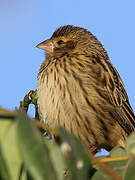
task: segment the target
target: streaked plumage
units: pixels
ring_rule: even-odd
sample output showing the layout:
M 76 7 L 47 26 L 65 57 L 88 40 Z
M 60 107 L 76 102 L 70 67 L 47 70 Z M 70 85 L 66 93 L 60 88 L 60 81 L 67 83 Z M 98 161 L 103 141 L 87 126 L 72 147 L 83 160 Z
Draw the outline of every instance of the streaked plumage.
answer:
M 38 97 L 38 103 L 40 119 L 55 129 L 57 127 L 62 126 L 70 132 L 81 138 L 88 148 L 93 149 L 95 152 L 101 148 L 105 148 L 106 150 L 110 150 L 117 145 L 123 145 L 123 142 L 128 135 L 135 129 L 135 117 L 132 109 L 130 105 L 126 91 L 122 81 L 118 73 L 110 61 L 107 53 L 100 42 L 90 32 L 85 29 L 68 25 L 69 26 L 63 26 L 56 30 L 50 39 L 39 44 L 38 47 L 47 51 L 46 58 L 40 68 L 38 76 L 38 85 L 37 89 Z

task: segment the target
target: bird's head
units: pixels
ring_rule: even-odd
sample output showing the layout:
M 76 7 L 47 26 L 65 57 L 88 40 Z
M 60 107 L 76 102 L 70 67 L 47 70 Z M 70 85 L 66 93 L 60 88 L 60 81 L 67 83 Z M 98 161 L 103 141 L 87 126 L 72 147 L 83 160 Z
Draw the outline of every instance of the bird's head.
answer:
M 89 31 L 83 28 L 77 27 L 71 25 L 67 25 L 59 28 L 55 31 L 50 39 L 44 41 L 37 45 L 37 47 L 46 51 L 48 55 L 56 57 L 62 56 L 66 54 L 70 54 L 71 55 L 76 53 L 83 54 L 89 54 L 96 50 L 99 51 L 104 51 L 105 53 L 104 49 L 101 44 L 96 38 L 96 37 L 92 35 Z

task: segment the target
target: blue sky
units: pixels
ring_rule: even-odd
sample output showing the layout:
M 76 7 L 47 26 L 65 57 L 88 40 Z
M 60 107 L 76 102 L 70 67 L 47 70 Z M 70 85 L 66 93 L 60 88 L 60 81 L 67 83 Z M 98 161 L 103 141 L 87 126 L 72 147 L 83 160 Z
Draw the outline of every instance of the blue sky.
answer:
M 32 89 L 36 89 L 37 81 L 37 75 L 39 67 L 44 58 L 44 52 L 41 50 L 35 47 L 38 43 L 50 37 L 54 30 L 61 25 L 71 24 L 87 28 L 102 42 L 107 51 L 112 62 L 120 73 L 126 87 L 133 109 L 135 110 L 135 44 L 135 0 L 80 0 L 81 1 L 71 0 L 66 1 L 60 0 L 47 0 L 49 1 L 41 0 L 40 1 L 34 0 L 4 0 L 0 2 L 0 76 L 1 85 L 0 92 L 0 106 L 10 109 L 13 109 L 19 106 L 19 101 Z
M 38 43 L 50 37 L 54 30 L 61 25 L 71 24 L 87 28 L 102 42 L 107 51 L 112 62 L 120 73 L 126 87 L 133 109 L 135 109 L 135 82 L 134 78 L 135 64 L 135 10 L 134 12 L 135 4 L 135 0 L 115 0 L 111 1 L 103 0 L 86 0 L 82 1 L 70 0 L 66 1 L 60 0 L 47 0 L 49 1 L 41 0 L 40 1 L 34 0 L 4 0 L 0 2 L 0 68 L 0 80 L 1 84 L 0 95 L 0 106 L 10 109 L 13 109 L 19 106 L 19 101 L 23 99 L 24 95 L 32 89 L 36 89 L 38 68 L 44 59 L 44 52 L 41 50 L 35 47 Z

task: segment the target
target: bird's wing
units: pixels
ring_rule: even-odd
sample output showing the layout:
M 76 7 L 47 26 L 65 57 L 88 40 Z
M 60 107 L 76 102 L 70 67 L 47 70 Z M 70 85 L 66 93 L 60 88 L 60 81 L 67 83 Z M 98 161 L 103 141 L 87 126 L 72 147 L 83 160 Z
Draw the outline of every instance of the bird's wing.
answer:
M 111 101 L 116 108 L 117 106 L 117 110 L 119 114 L 120 118 L 117 120 L 118 122 L 128 135 L 129 134 L 135 130 L 135 116 L 129 102 L 128 96 L 126 92 L 125 87 L 121 79 L 119 74 L 115 68 L 110 61 L 111 60 L 105 60 L 101 58 L 102 59 L 98 59 L 98 63 L 100 63 L 102 69 L 104 69 L 104 74 L 106 81 L 106 88 L 108 92 L 111 99 Z

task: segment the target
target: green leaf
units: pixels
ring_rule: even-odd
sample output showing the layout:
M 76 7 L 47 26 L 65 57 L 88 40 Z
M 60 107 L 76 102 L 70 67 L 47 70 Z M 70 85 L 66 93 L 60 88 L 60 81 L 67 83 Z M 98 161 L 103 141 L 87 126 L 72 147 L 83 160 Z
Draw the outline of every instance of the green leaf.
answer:
M 9 119 L 0 118 L 0 144 L 1 142 L 8 133 L 9 130 L 14 123 L 15 122 Z
M 61 129 L 60 131 L 62 135 L 63 143 L 62 142 L 61 147 L 63 150 L 65 145 L 65 161 L 70 171 L 71 175 L 71 179 L 78 179 L 76 180 L 88 179 L 88 172 L 92 167 L 91 161 L 87 152 L 85 148 L 79 139 L 73 136 L 68 134 L 64 129 Z M 66 145 L 67 147 L 67 152 L 66 149 Z
M 129 155 L 130 154 L 134 154 L 135 156 L 135 132 L 134 132 L 131 134 L 130 135 L 127 140 L 126 143 L 126 149 Z
M 18 138 L 19 143 L 20 151 L 23 157 L 25 163 L 33 178 L 37 180 L 45 180 L 43 179 L 51 180 L 55 180 L 57 179 L 55 170 L 54 169 L 47 146 L 44 144 L 43 139 L 40 134 L 36 126 L 34 121 L 30 120 L 25 114 L 21 113 L 20 112 L 17 118 L 18 122 L 18 126 L 17 130 Z
M 0 164 L 1 162 L 0 169 L 1 174 L 5 172 L 6 171 L 7 175 L 7 176 L 11 176 L 11 178 L 10 177 L 7 179 L 10 179 L 14 180 L 18 178 L 19 177 L 20 169 L 22 162 L 22 160 L 20 154 L 18 150 L 18 145 L 16 131 L 16 122 L 9 118 L 10 117 L 5 116 L 6 119 L 4 119 L 4 115 L 2 119 L 0 116 L 0 147 L 1 157 Z M 4 159 L 5 163 L 5 164 L 2 162 Z M 4 169 L 2 171 L 2 165 Z M 5 171 L 4 170 L 5 168 Z M 6 177 L 5 178 L 6 180 Z
M 128 167 L 129 161 L 129 159 L 125 160 L 117 160 L 118 157 L 118 159 L 124 157 L 122 156 L 127 156 L 127 152 L 125 148 L 123 147 L 118 146 L 118 147 L 113 148 L 110 153 L 109 156 L 110 159 L 113 158 L 116 160 L 111 162 L 105 163 L 107 167 L 109 167 L 111 171 L 112 171 L 117 175 L 122 178 L 124 178 L 126 172 Z M 93 175 L 92 180 L 96 180 L 101 179 L 110 180 L 112 179 L 112 175 L 111 174 L 107 174 L 104 170 L 99 167 L 96 173 Z
M 7 165 L 3 156 L 3 155 L 1 151 L 1 147 L 0 150 L 0 175 L 3 180 L 11 180 L 11 175 L 9 173 L 9 169 L 8 171 Z
M 114 162 L 106 163 L 106 165 L 112 172 L 112 174 L 108 172 L 108 173 L 100 167 L 94 175 L 93 174 L 92 180 L 102 179 L 107 180 L 112 180 L 114 175 L 118 176 L 122 178 L 124 178 L 125 173 L 126 173 L 128 162 L 128 160 L 124 160 L 122 161 Z
M 114 171 L 111 173 L 115 174 L 114 173 L 118 176 L 122 178 L 124 178 L 126 172 L 128 167 L 129 162 L 128 158 L 127 160 L 123 160 L 110 162 L 104 164 L 112 171 Z M 113 178 L 112 179 L 112 175 L 110 172 L 109 174 L 105 171 L 99 167 L 96 173 L 93 175 L 92 180 L 97 180 L 100 176 L 102 180 L 103 179 L 107 180 L 106 179 L 110 180 L 110 179 L 112 180 Z M 118 157 L 117 155 L 116 159 Z
M 57 176 L 59 180 L 63 180 L 64 175 L 64 171 L 66 167 L 63 155 L 61 151 L 59 146 L 55 143 L 53 144 L 51 144 L 53 145 L 49 148 L 52 161 L 57 174 Z
M 125 148 L 124 147 L 116 146 L 118 147 L 114 147 L 111 151 L 109 155 L 111 157 L 116 157 L 127 156 L 127 152 Z
M 103 173 L 105 172 L 99 169 L 92 177 L 91 180 L 112 180 L 111 176 L 110 178 L 106 173 Z
M 130 163 L 128 164 L 127 171 L 125 175 L 125 176 L 124 180 L 135 180 L 135 155 L 133 158 L 132 156 Z
M 2 108 L 0 108 L 0 119 L 2 119 L 2 118 L 6 120 L 6 119 L 9 120 L 13 120 L 16 116 L 16 112 L 11 112 L 13 111 L 6 110 Z

